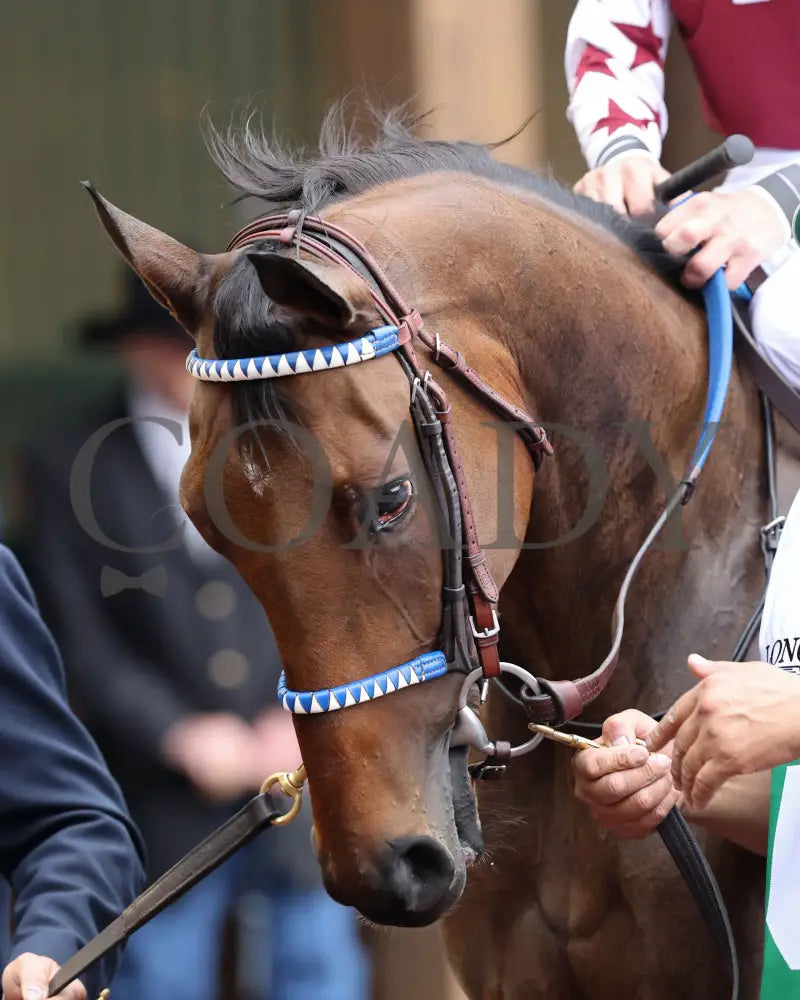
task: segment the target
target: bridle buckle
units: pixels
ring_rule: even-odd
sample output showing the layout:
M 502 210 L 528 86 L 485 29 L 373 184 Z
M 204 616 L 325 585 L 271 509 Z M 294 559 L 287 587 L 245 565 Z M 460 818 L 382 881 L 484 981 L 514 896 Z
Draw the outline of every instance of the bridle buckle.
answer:
M 487 639 L 498 635 L 500 631 L 500 626 L 496 611 L 495 609 L 492 609 L 492 614 L 493 624 L 491 628 L 487 628 L 481 631 L 477 630 L 473 615 L 469 616 L 470 626 L 473 638 L 478 639 Z
M 415 376 L 412 383 L 411 392 L 411 406 L 415 403 L 418 391 L 427 397 L 428 391 L 428 385 L 432 378 L 430 371 L 426 370 L 422 379 Z
M 787 517 L 780 515 L 760 528 L 761 548 L 766 559 L 768 553 L 774 554 L 777 549 L 785 523 Z

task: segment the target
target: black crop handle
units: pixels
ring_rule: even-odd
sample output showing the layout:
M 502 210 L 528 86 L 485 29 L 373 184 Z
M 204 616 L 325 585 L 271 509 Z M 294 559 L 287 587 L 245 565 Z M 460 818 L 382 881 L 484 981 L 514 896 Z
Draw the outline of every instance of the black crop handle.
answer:
M 656 198 L 665 203 L 697 187 L 733 167 L 749 163 L 753 156 L 754 148 L 752 141 L 744 135 L 734 134 L 725 139 L 719 146 L 677 171 L 664 181 L 655 186 L 654 191 Z

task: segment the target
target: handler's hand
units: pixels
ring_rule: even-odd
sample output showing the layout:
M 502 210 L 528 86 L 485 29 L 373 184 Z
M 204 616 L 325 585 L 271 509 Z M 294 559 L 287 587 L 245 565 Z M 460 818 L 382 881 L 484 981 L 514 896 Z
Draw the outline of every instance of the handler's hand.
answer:
M 670 253 L 685 254 L 702 244 L 702 248 L 694 254 L 684 269 L 683 280 L 688 287 L 700 287 L 721 267 L 725 267 L 727 285 L 732 290 L 738 287 L 758 265 L 775 253 L 786 239 L 785 223 L 777 208 L 754 189 L 727 193 L 704 192 L 696 195 L 666 214 L 654 229 Z
M 695 811 L 705 808 L 724 782 L 736 775 L 752 773 L 790 762 L 800 757 L 800 677 L 765 663 L 738 663 L 709 661 L 695 653 L 688 658 L 689 669 L 702 680 L 679 699 L 659 724 L 648 734 L 647 743 L 651 751 L 659 750 L 674 740 L 672 755 L 672 773 L 676 785 L 684 794 L 689 807 Z
M 646 215 L 653 212 L 655 204 L 654 186 L 671 176 L 653 157 L 638 154 L 616 157 L 604 166 L 587 172 L 575 185 L 573 190 L 596 201 L 607 203 L 620 213 L 635 216 Z
M 48 995 L 49 983 L 60 967 L 57 962 L 49 958 L 29 953 L 24 953 L 7 965 L 2 975 L 2 987 L 4 1000 L 45 1000 Z M 79 980 L 75 980 L 55 997 L 54 1000 L 86 1000 L 87 996 L 86 990 Z
M 649 754 L 646 748 L 634 744 L 635 739 L 644 737 L 657 725 L 652 718 L 636 710 L 629 710 L 610 717 L 603 725 L 603 741 L 609 749 L 584 749 L 574 755 L 575 793 L 578 799 L 586 803 L 592 816 L 601 826 L 624 838 L 641 838 L 653 831 L 667 815 L 679 799 L 670 774 L 670 757 L 664 754 Z

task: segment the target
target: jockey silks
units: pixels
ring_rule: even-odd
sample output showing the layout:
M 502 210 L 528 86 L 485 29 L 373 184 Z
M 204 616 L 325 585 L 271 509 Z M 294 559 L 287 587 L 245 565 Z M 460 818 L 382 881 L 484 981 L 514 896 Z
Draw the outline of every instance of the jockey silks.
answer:
M 723 135 L 739 132 L 748 135 L 758 148 L 800 150 L 800 4 L 795 0 L 762 0 L 746 2 L 731 0 L 579 0 L 569 26 L 565 65 L 571 100 L 568 111 L 588 164 L 594 167 L 612 142 L 625 144 L 625 137 L 660 158 L 662 138 L 668 128 L 664 96 L 664 68 L 671 18 L 674 14 L 697 74 L 706 122 Z
M 800 160 L 800 0 L 579 0 L 569 25 L 565 61 L 571 99 L 568 110 L 589 167 L 603 165 L 616 156 L 648 153 L 660 159 L 662 138 L 667 129 L 667 110 L 664 101 L 664 68 L 671 17 L 674 13 L 693 59 L 703 93 L 708 120 L 724 133 L 745 132 L 758 146 L 752 163 L 731 170 L 718 190 L 728 192 L 751 186 Z M 751 326 L 761 351 L 791 384 L 800 385 L 800 315 L 796 291 L 800 284 L 800 251 L 790 238 L 772 259 L 761 264 L 769 278 L 757 289 L 751 308 Z M 786 237 L 793 219 L 790 211 Z
M 670 6 L 677 21 L 698 78 L 704 116 L 710 128 L 723 135 L 742 133 L 750 137 L 757 147 L 788 149 L 800 149 L 800 4 L 795 0 L 764 0 L 748 3 L 737 3 L 729 0 L 670 0 Z

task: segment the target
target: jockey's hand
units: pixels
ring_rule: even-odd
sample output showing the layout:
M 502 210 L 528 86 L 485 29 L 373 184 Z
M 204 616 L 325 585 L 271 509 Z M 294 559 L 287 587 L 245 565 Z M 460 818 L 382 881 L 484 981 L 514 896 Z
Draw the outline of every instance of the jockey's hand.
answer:
M 688 806 L 695 811 L 704 809 L 725 781 L 735 776 L 768 769 L 800 758 L 800 677 L 765 663 L 712 662 L 692 653 L 688 660 L 690 669 L 701 681 L 679 699 L 659 724 L 647 736 L 648 748 L 653 752 L 672 744 L 672 772 L 675 783 L 684 795 Z
M 637 153 L 614 158 L 606 165 L 587 172 L 574 186 L 575 192 L 589 197 L 596 201 L 607 203 L 620 213 L 641 216 L 651 214 L 655 208 L 654 186 L 671 175 L 650 155 Z
M 670 757 L 665 754 L 650 754 L 646 748 L 635 744 L 635 739 L 644 738 L 657 725 L 652 718 L 636 710 L 629 710 L 610 717 L 604 724 L 602 740 L 609 748 L 580 750 L 573 757 L 576 797 L 588 805 L 590 813 L 601 826 L 623 838 L 641 838 L 652 832 L 679 801 L 681 795 L 674 787 L 670 769 Z
M 45 1000 L 48 995 L 48 985 L 60 967 L 57 962 L 49 958 L 31 953 L 24 953 L 8 964 L 2 973 L 2 988 L 4 1000 Z M 56 996 L 55 1000 L 86 1000 L 87 996 L 86 990 L 79 980 L 75 980 Z
M 684 269 L 683 280 L 688 287 L 700 287 L 721 267 L 726 268 L 726 283 L 731 290 L 738 287 L 756 267 L 775 253 L 786 239 L 786 222 L 777 207 L 754 188 L 728 193 L 705 192 L 695 195 L 666 214 L 654 228 L 668 251 L 677 255 L 688 253 L 697 247 L 701 247 L 691 258 Z

